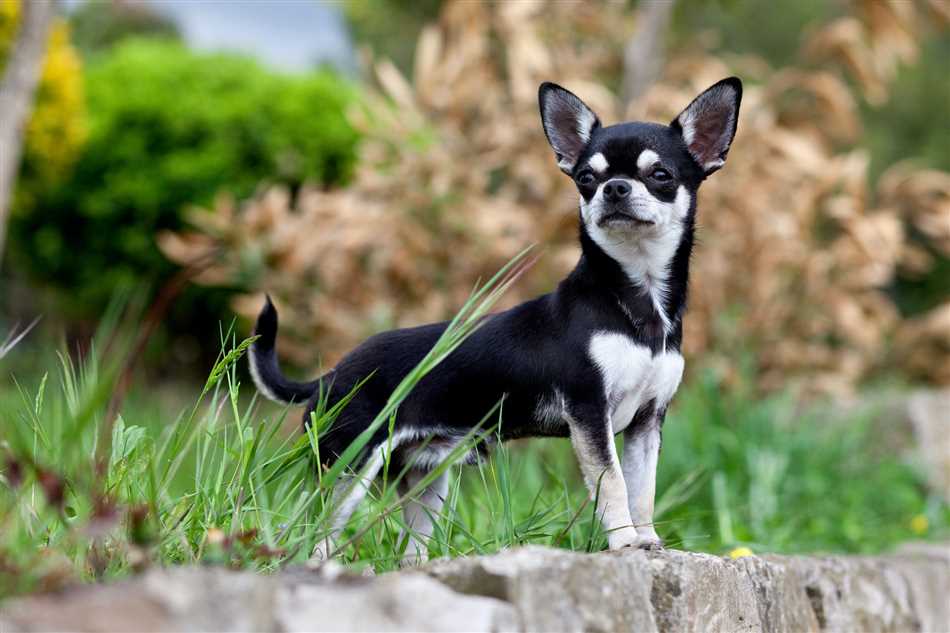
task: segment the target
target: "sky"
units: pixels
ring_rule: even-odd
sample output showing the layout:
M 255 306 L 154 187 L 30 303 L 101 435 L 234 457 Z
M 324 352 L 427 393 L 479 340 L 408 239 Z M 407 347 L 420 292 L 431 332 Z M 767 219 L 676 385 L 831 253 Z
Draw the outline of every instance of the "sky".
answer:
M 200 50 L 232 50 L 251 54 L 267 65 L 283 70 L 296 71 L 312 67 L 316 63 L 331 63 L 346 72 L 355 72 L 356 66 L 352 44 L 339 3 L 315 0 L 143 0 L 153 9 L 172 18 L 176 22 L 189 45 Z M 83 0 L 68 0 L 67 7 L 76 7 Z

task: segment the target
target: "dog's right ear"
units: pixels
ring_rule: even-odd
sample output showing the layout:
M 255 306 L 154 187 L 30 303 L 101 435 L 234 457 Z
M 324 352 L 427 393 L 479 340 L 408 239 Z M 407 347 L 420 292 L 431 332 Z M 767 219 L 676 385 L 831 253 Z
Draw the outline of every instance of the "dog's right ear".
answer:
M 737 125 L 742 92 L 742 81 L 736 77 L 729 77 L 718 82 L 696 97 L 671 124 L 673 128 L 680 131 L 691 155 L 704 172 L 704 177 L 708 176 L 723 166 L 735 134 Z
M 574 94 L 560 86 L 550 82 L 543 82 L 539 89 L 539 101 L 542 123 L 547 138 L 555 153 L 559 166 L 565 173 L 570 174 L 584 149 L 590 140 L 593 130 L 600 126 L 600 122 L 595 113 Z

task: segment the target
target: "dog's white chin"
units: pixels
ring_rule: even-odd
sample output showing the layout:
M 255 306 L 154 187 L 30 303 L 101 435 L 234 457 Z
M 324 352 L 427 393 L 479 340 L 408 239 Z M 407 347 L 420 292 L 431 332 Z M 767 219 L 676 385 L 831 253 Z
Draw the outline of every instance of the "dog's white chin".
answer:
M 631 216 L 621 216 L 614 214 L 604 214 L 596 223 L 598 229 L 611 235 L 624 235 L 632 237 L 643 235 L 655 234 L 659 227 L 655 221 Z M 588 225 L 588 229 L 593 228 Z
M 653 228 L 658 225 L 658 218 L 652 214 L 642 213 L 607 211 L 603 211 L 597 216 L 596 225 L 602 229 L 606 230 L 635 231 Z
M 596 215 L 596 220 L 587 223 L 588 231 L 598 233 L 615 238 L 632 239 L 655 237 L 663 233 L 671 222 L 659 217 L 655 214 L 608 211 L 604 211 Z

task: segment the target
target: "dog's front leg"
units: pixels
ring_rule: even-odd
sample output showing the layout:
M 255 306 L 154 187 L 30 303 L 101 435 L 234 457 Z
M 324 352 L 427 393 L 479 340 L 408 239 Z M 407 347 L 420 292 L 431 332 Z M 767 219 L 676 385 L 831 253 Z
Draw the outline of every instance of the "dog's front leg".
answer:
M 660 549 L 664 544 L 654 529 L 653 520 L 654 504 L 656 484 L 656 472 L 661 441 L 660 432 L 663 417 L 653 417 L 645 426 L 629 427 L 624 433 L 623 463 L 622 468 L 630 505 L 630 514 L 639 534 L 638 546 L 647 549 Z
M 592 498 L 597 500 L 597 513 L 601 518 L 608 535 L 609 549 L 617 549 L 638 543 L 638 535 L 630 515 L 627 493 L 609 423 L 605 416 L 599 420 L 588 418 L 569 422 L 571 441 L 578 459 L 581 470 Z

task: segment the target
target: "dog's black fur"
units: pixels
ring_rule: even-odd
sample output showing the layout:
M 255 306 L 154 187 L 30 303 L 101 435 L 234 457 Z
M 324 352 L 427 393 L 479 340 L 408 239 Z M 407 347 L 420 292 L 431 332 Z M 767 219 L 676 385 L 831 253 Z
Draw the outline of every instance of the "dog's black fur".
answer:
M 585 206 L 597 195 L 608 197 L 605 181 L 618 177 L 631 184 L 640 183 L 658 201 L 673 205 L 682 186 L 690 198 L 673 256 L 666 266 L 665 291 L 656 299 L 591 237 L 598 226 L 618 226 L 632 233 L 648 229 L 649 222 L 632 218 L 628 209 L 617 204 L 617 213 L 599 224 L 579 213 L 582 253 L 575 269 L 560 283 L 555 291 L 490 317 L 412 391 L 398 410 L 395 429 L 411 429 L 444 437 L 463 437 L 504 397 L 502 439 L 536 436 L 567 436 L 581 432 L 605 466 L 614 454 L 610 418 L 613 403 L 605 390 L 603 373 L 590 352 L 593 333 L 617 333 L 654 354 L 680 351 L 696 210 L 696 193 L 702 181 L 722 164 L 734 134 L 742 85 L 738 79 L 728 78 L 709 89 L 668 126 L 650 123 L 627 123 L 604 127 L 575 95 L 551 83 L 542 84 L 539 94 L 545 130 L 563 170 L 573 178 Z M 307 403 L 306 422 L 322 387 L 331 405 L 350 393 L 360 382 L 366 380 L 330 430 L 318 439 L 322 457 L 339 456 L 383 408 L 393 390 L 431 348 L 448 325 L 444 322 L 376 334 L 357 347 L 320 379 L 304 383 L 289 381 L 279 370 L 274 347 L 278 323 L 276 310 L 269 300 L 258 318 L 251 360 L 261 390 L 280 402 Z M 662 420 L 667 403 L 654 400 L 640 402 L 629 429 Z M 539 402 L 563 402 L 563 420 L 539 419 Z M 637 162 L 645 149 L 657 154 L 658 161 L 646 171 Z M 384 443 L 389 430 L 383 426 L 370 443 L 370 447 Z M 571 131 L 588 122 L 588 141 Z M 590 167 L 608 165 L 602 174 Z M 689 145 L 682 125 L 689 125 Z

